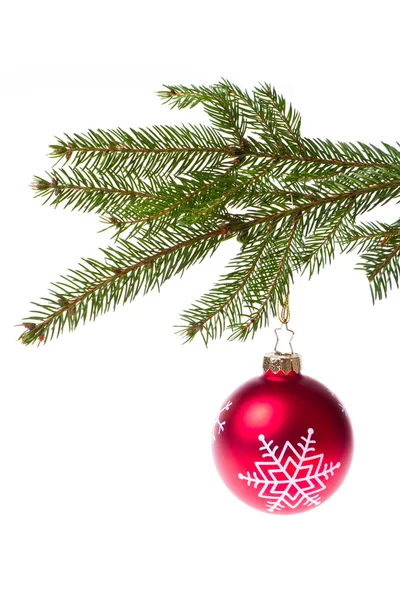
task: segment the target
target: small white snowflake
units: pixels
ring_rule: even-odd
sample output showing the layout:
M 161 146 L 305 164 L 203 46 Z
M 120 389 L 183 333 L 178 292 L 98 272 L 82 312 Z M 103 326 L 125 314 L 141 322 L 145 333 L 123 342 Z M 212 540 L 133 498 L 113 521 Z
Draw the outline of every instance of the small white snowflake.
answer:
M 227 401 L 225 405 L 219 411 L 214 423 L 213 428 L 213 440 L 212 438 L 213 443 L 215 442 L 216 438 L 216 427 L 217 429 L 217 435 L 224 431 L 224 427 L 226 423 L 226 421 L 221 421 L 221 415 L 224 411 L 228 411 L 232 403 L 231 401 Z
M 348 415 L 348 414 L 345 408 L 341 402 L 339 402 L 339 400 L 336 394 L 334 394 L 330 389 L 329 391 L 331 395 L 337 402 L 340 407 L 342 412 L 346 414 L 347 417 Z
M 253 472 L 253 476 L 248 470 L 247 475 L 239 473 L 238 477 L 247 482 L 248 486 L 253 485 L 255 489 L 261 487 L 257 497 L 266 499 L 267 511 L 271 513 L 286 508 L 294 509 L 302 505 L 307 507 L 320 505 L 321 501 L 320 493 L 326 488 L 325 482 L 340 466 L 340 462 L 323 465 L 324 454 L 312 454 L 316 449 L 312 446 L 317 443 L 312 439 L 314 430 L 309 427 L 307 437 L 301 436 L 302 441 L 297 443 L 300 452 L 287 440 L 281 451 L 277 445 L 273 447 L 273 440 L 267 442 L 264 435 L 259 435 L 258 439 L 263 443 L 260 449 L 265 451 L 261 457 L 268 460 L 254 463 L 257 470 Z

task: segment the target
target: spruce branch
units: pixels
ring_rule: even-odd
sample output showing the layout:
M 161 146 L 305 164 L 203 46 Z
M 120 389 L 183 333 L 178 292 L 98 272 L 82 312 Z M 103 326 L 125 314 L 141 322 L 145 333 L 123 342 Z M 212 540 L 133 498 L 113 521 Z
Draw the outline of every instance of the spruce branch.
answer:
M 65 135 L 65 139 L 57 138 L 58 143 L 50 146 L 52 151 L 50 156 L 68 161 L 75 167 L 98 169 L 105 172 L 111 169 L 116 172 L 123 167 L 138 177 L 147 174 L 158 174 L 191 171 L 215 167 L 224 159 L 231 156 L 231 149 L 222 135 L 216 129 L 203 125 L 162 126 L 158 125 L 151 128 L 131 129 L 127 132 L 119 128 L 115 130 L 89 130 L 87 134 Z
M 253 310 L 247 317 L 244 322 L 235 327 L 235 332 L 231 339 L 246 340 L 250 334 L 254 335 L 257 330 L 268 323 L 268 308 L 276 305 L 278 300 L 281 306 L 289 291 L 289 281 L 293 280 L 290 261 L 295 246 L 294 241 L 301 217 L 302 216 L 296 215 L 291 226 L 291 232 L 287 239 L 283 236 L 279 236 L 275 238 L 275 246 L 268 261 L 265 264 L 263 269 L 262 286 L 267 280 L 267 293 L 264 292 L 262 300 L 255 307 L 253 299 Z
M 199 330 L 206 345 L 209 340 L 222 335 L 226 317 L 229 313 L 230 328 L 235 323 L 239 321 L 244 309 L 243 306 L 246 302 L 246 298 L 250 297 L 254 279 L 258 278 L 256 272 L 262 258 L 267 258 L 272 241 L 269 233 L 270 229 L 269 223 L 255 226 L 252 237 L 248 242 L 243 244 L 239 252 L 227 266 L 228 273 L 224 274 L 215 287 L 206 294 L 181 316 L 184 326 L 180 327 L 180 332 L 190 340 Z M 232 232 L 227 223 L 227 233 Z
M 142 288 L 144 294 L 157 286 L 158 288 L 173 275 L 184 272 L 187 267 L 213 254 L 226 234 L 221 228 L 205 230 L 204 223 L 202 228 L 195 227 L 166 232 L 156 241 L 144 234 L 136 238 L 135 246 L 126 240 L 119 240 L 114 248 L 110 247 L 102 250 L 105 257 L 104 262 L 92 259 L 85 259 L 78 270 L 72 270 L 49 290 L 51 298 L 42 298 L 43 303 L 34 303 L 36 308 L 25 322 L 28 330 L 21 334 L 20 338 L 23 343 L 30 344 L 41 338 L 45 341 L 59 335 L 66 325 L 71 330 L 75 329 L 80 321 L 93 320 L 99 315 L 116 307 L 118 303 L 125 303 L 134 299 Z
M 340 235 L 341 230 L 345 227 L 348 222 L 352 223 L 353 219 L 351 214 L 354 209 L 355 203 L 355 198 L 350 197 L 344 206 L 344 210 L 335 216 L 326 224 L 319 227 L 315 228 L 312 234 L 304 237 L 303 246 L 300 251 L 300 261 L 302 264 L 302 274 L 308 270 L 310 279 L 315 271 L 319 273 L 324 266 L 331 263 L 334 257 L 337 246 L 337 239 Z
M 392 224 L 376 223 L 367 223 L 357 226 L 347 228 L 343 231 L 340 242 L 346 252 L 358 248 L 361 261 L 357 264 L 357 268 L 366 271 L 373 300 L 381 299 L 387 295 L 389 289 L 399 287 L 400 271 L 400 219 Z
M 229 339 L 246 340 L 267 323 L 270 315 L 276 316 L 277 305 L 282 304 L 295 273 L 314 275 L 333 260 L 336 252 L 358 252 L 360 260 L 356 267 L 366 272 L 374 301 L 383 297 L 400 282 L 400 223 L 355 223 L 358 219 L 376 207 L 398 199 L 400 195 L 400 145 L 335 142 L 301 137 L 301 115 L 269 85 L 262 83 L 249 92 L 223 78 L 219 83 L 209 86 L 166 86 L 158 94 L 163 102 L 179 109 L 201 105 L 210 121 L 209 125 L 156 126 L 138 129 L 90 130 L 86 133 L 65 135 L 49 147 L 56 166 L 44 176 L 35 177 L 32 186 L 36 195 L 52 206 L 97 213 L 105 231 L 111 229 L 113 245 L 102 250 L 103 260 L 85 259 L 50 288 L 48 296 L 35 303 L 30 316 L 23 321 L 24 330 L 19 339 L 26 344 L 49 340 L 128 301 L 161 285 L 169 278 L 212 255 L 224 240 L 235 238 L 239 247 L 217 283 L 181 314 L 180 333 L 187 342 L 200 333 L 206 344 L 229 330 Z

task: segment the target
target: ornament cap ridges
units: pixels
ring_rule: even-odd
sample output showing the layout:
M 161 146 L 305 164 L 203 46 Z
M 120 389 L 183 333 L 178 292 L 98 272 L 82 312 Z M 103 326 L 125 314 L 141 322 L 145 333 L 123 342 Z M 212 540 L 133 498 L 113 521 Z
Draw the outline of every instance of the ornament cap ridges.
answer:
M 263 362 L 263 370 L 266 372 L 271 371 L 276 374 L 280 371 L 282 371 L 286 374 L 292 371 L 300 374 L 301 368 L 301 356 L 297 353 L 286 354 L 277 352 L 272 352 L 264 355 Z

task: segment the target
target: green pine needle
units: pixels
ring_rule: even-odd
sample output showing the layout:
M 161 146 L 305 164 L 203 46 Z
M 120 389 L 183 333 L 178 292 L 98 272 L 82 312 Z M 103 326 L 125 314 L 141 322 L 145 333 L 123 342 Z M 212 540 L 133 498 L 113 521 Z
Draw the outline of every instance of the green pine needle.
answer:
M 397 199 L 400 194 L 400 145 L 335 142 L 301 137 L 301 115 L 267 83 L 258 84 L 251 93 L 224 79 L 218 83 L 210 86 L 165 86 L 158 94 L 163 102 L 179 109 L 201 105 L 210 121 L 209 125 L 156 126 L 134 130 L 99 130 L 57 138 L 49 155 L 56 160 L 54 168 L 43 177 L 35 177 L 32 186 L 36 195 L 51 205 L 97 214 L 105 230 L 112 229 L 114 245 L 103 250 L 104 260 L 84 259 L 77 269 L 71 270 L 50 288 L 47 296 L 34 303 L 30 314 L 23 322 L 24 330 L 19 338 L 25 344 L 47 341 L 128 301 L 161 285 L 168 279 L 212 255 L 224 240 L 234 238 L 239 242 L 238 250 L 215 285 L 182 313 L 178 331 L 186 343 L 200 333 L 205 344 L 229 331 L 229 339 L 245 340 L 265 325 L 283 301 L 296 272 L 314 275 L 334 259 L 336 252 L 357 251 L 360 257 L 357 268 L 365 270 L 370 285 L 373 301 L 383 298 L 400 282 L 400 220 L 393 224 L 373 223 L 356 224 L 356 219 L 376 207 Z

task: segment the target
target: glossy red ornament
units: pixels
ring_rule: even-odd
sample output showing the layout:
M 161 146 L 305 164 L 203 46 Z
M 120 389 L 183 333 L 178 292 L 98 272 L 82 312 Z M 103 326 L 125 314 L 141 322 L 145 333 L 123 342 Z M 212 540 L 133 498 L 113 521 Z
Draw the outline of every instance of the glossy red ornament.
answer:
M 277 373 L 269 370 L 260 376 L 249 380 L 231 394 L 222 406 L 215 422 L 213 432 L 213 457 L 220 476 L 231 491 L 240 499 L 254 508 L 273 514 L 291 514 L 305 511 L 317 506 L 326 500 L 339 488 L 349 469 L 353 452 L 353 435 L 350 421 L 343 406 L 330 390 L 317 381 L 292 370 L 286 374 L 282 370 Z

